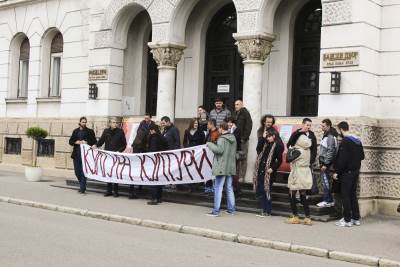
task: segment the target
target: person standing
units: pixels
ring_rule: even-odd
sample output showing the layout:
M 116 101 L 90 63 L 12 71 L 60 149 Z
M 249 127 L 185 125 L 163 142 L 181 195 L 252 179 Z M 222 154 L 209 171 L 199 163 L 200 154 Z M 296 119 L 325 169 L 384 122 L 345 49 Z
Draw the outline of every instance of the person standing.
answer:
M 320 171 L 320 176 L 323 189 L 323 201 L 317 204 L 317 206 L 322 207 L 334 207 L 334 202 L 331 191 L 330 180 L 330 169 L 334 160 L 336 156 L 337 148 L 337 131 L 332 127 L 332 123 L 330 119 L 324 119 L 321 123 L 321 129 L 323 132 L 323 136 L 320 145 L 319 157 Z
M 94 131 L 86 126 L 87 124 L 87 118 L 82 116 L 79 120 L 79 127 L 74 130 L 69 140 L 69 144 L 74 147 L 71 156 L 73 160 L 75 174 L 80 184 L 80 188 L 78 192 L 84 194 L 86 190 L 86 178 L 83 171 L 81 153 L 80 144 L 86 144 L 90 146 L 94 145 L 97 142 Z
M 207 125 L 209 117 L 209 115 L 206 110 L 204 106 L 199 106 L 197 116 L 199 120 L 199 127 L 206 135 L 207 129 Z
M 186 147 L 191 147 L 201 145 L 203 145 L 205 141 L 205 136 L 204 132 L 199 126 L 199 121 L 197 118 L 193 118 L 190 123 L 188 128 L 185 130 L 183 142 L 183 147 L 188 148 Z
M 246 174 L 247 166 L 247 156 L 249 143 L 249 139 L 252 131 L 253 122 L 251 116 L 249 112 L 243 105 L 243 101 L 239 99 L 235 101 L 235 110 L 234 117 L 236 121 L 237 128 L 238 128 L 241 136 L 241 140 L 240 145 L 243 156 L 238 162 L 240 166 L 239 167 L 239 178 L 244 180 Z
M 160 131 L 157 125 L 153 124 L 154 125 L 150 125 L 149 131 L 148 148 L 148 152 L 157 152 L 162 151 L 167 149 L 167 143 L 165 139 L 161 136 Z M 148 205 L 157 205 L 161 203 L 162 201 L 162 187 L 161 185 L 151 186 L 151 201 L 147 202 Z
M 216 126 L 216 120 L 214 119 L 209 119 L 208 122 L 207 126 L 208 130 L 208 133 L 206 137 L 206 142 L 210 142 L 217 143 L 217 141 L 220 136 L 220 132 Z M 208 194 L 209 193 L 214 193 L 213 180 L 208 180 L 205 184 L 204 193 Z
M 227 122 L 230 133 L 234 135 L 236 140 L 237 145 L 236 160 L 236 173 L 233 177 L 233 183 L 234 193 L 237 198 L 240 193 L 240 184 L 239 182 L 240 178 L 239 173 L 240 175 L 240 167 L 239 163 L 243 158 L 243 152 L 241 148 L 241 134 L 240 130 L 237 126 L 234 117 L 228 117 L 226 121 Z
M 312 143 L 311 139 L 307 137 L 306 133 L 303 128 L 303 131 L 295 132 L 291 136 L 296 135 L 295 141 L 294 145 L 289 146 L 295 148 L 300 152 L 300 156 L 290 163 L 291 171 L 289 175 L 288 182 L 289 193 L 292 215 L 286 222 L 290 224 L 300 224 L 297 209 L 297 200 L 296 195 L 298 191 L 300 194 L 300 200 L 304 210 L 305 216 L 303 223 L 306 225 L 312 225 L 308 200 L 306 195 L 306 191 L 311 189 L 313 183 L 312 174 L 310 166 L 311 151 L 310 150 Z
M 235 136 L 229 132 L 228 126 L 226 122 L 221 122 L 219 130 L 221 134 L 218 140 L 216 145 L 212 142 L 207 142 L 208 148 L 213 152 L 215 156 L 213 161 L 212 172 L 216 177 L 215 179 L 214 198 L 214 206 L 213 210 L 206 215 L 215 217 L 219 216 L 220 212 L 220 206 L 222 197 L 222 193 L 224 185 L 226 183 L 227 203 L 227 211 L 229 215 L 234 215 L 235 211 L 235 198 L 232 185 L 232 177 L 236 172 L 236 148 L 237 146 Z
M 148 151 L 148 146 L 149 130 L 152 125 L 155 125 L 155 123 L 152 119 L 152 115 L 149 113 L 145 113 L 144 118 L 140 123 L 137 130 L 135 139 L 134 140 L 132 144 L 132 153 L 144 153 Z M 131 199 L 136 199 L 137 197 L 134 190 L 135 186 L 130 184 L 129 189 L 129 194 L 128 198 Z M 139 190 L 141 190 L 141 186 L 139 186 Z
M 113 117 L 109 120 L 109 127 L 104 130 L 101 137 L 96 144 L 91 147 L 96 148 L 101 147 L 104 143 L 104 150 L 108 151 L 119 152 L 123 152 L 126 148 L 126 144 L 127 146 L 125 135 L 122 129 L 118 127 L 117 118 Z M 118 183 L 107 183 L 107 190 L 104 196 L 107 197 L 112 195 L 115 197 L 119 197 L 118 188 Z M 111 192 L 114 191 L 114 193 Z
M 343 213 L 344 217 L 336 223 L 337 226 L 344 227 L 349 227 L 353 225 L 357 226 L 361 225 L 359 207 L 357 195 L 357 185 L 359 177 L 362 160 L 365 158 L 363 146 L 361 140 L 357 137 L 349 133 L 349 124 L 342 120 L 337 127 L 339 132 L 342 137 L 342 140 L 340 144 L 338 153 L 334 165 L 335 170 L 334 179 L 339 179 L 340 183 L 340 188 L 343 205 Z
M 301 135 L 305 135 L 309 138 L 311 142 L 310 153 L 310 164 L 309 162 L 310 169 L 314 163 L 316 159 L 317 153 L 317 142 L 316 137 L 313 131 L 310 130 L 312 126 L 312 120 L 308 118 L 304 118 L 302 122 L 302 127 L 294 132 L 289 139 L 288 144 L 287 142 L 287 147 L 294 146 L 296 145 L 297 140 Z
M 282 162 L 282 154 L 284 150 L 284 145 L 279 137 L 279 133 L 275 129 L 271 128 L 266 131 L 266 132 L 263 138 L 260 138 L 256 147 L 257 153 L 257 157 L 254 175 L 253 180 L 253 188 L 256 193 L 256 195 L 260 201 L 261 213 L 257 216 L 261 217 L 270 216 L 272 212 L 271 191 L 272 184 L 275 179 L 273 178 L 276 174 L 276 173 Z
M 166 149 L 171 150 L 179 149 L 181 148 L 180 139 L 180 135 L 179 131 L 174 125 L 171 121 L 169 117 L 165 116 L 161 118 L 161 120 L 160 124 L 162 129 L 163 129 L 161 135 L 166 139 L 168 148 Z
M 222 100 L 219 98 L 218 97 L 215 101 L 215 107 L 214 109 L 210 111 L 210 119 L 214 119 L 216 122 L 216 127 L 218 128 L 222 122 L 224 122 L 226 118 L 230 117 L 231 115 L 231 111 L 225 108 L 224 109 L 224 104 Z

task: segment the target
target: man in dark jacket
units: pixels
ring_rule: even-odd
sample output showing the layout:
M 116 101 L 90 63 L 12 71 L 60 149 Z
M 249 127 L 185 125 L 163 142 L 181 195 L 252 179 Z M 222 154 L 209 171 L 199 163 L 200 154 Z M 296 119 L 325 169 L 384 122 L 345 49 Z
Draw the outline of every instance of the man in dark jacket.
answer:
M 149 132 L 148 147 L 148 152 L 157 152 L 167 150 L 167 143 L 164 137 L 161 136 L 158 126 L 154 124 L 150 126 Z M 157 205 L 162 202 L 162 186 L 158 185 L 156 186 L 152 186 L 151 189 L 151 201 L 147 202 L 148 205 Z
M 240 166 L 239 167 L 239 178 L 244 179 L 246 175 L 247 163 L 247 157 L 249 142 L 249 138 L 251 134 L 253 124 L 251 116 L 249 112 L 243 105 L 243 101 L 239 99 L 235 101 L 235 110 L 234 117 L 236 121 L 237 128 L 239 129 L 241 136 L 241 152 L 245 156 L 238 162 Z
M 364 160 L 364 153 L 363 146 L 359 138 L 349 134 L 349 123 L 343 121 L 338 124 L 338 129 L 342 139 L 334 166 L 336 172 L 334 175 L 334 179 L 339 179 L 340 183 L 340 188 L 343 204 L 343 212 L 344 218 L 335 223 L 337 226 L 344 227 L 349 227 L 353 225 L 360 226 L 360 215 L 357 194 L 357 186 L 362 160 Z
M 84 194 L 86 190 L 86 178 L 83 171 L 81 155 L 80 144 L 87 144 L 90 146 L 94 145 L 97 141 L 93 130 L 86 127 L 87 121 L 87 117 L 81 117 L 79 121 L 79 127 L 74 130 L 69 140 L 69 144 L 74 147 L 71 156 L 73 160 L 75 174 L 80 184 L 80 188 L 78 192 Z
M 97 143 L 92 147 L 94 148 L 101 147 L 104 143 L 104 150 L 108 151 L 119 152 L 123 152 L 126 148 L 127 143 L 126 142 L 125 134 L 122 129 L 117 127 L 118 125 L 116 117 L 109 120 L 109 128 L 107 128 L 103 131 L 102 135 Z M 118 190 L 118 183 L 107 183 L 107 191 L 104 196 L 106 197 L 112 195 L 112 188 L 114 191 L 114 197 L 119 197 Z
M 169 117 L 165 116 L 161 118 L 161 122 L 160 124 L 163 129 L 162 134 L 162 136 L 166 139 L 168 146 L 168 150 L 180 149 L 181 148 L 180 139 L 180 135 L 179 131 L 172 123 Z
M 287 144 L 287 147 L 294 147 L 299 137 L 304 134 L 305 135 L 311 140 L 312 144 L 310 148 L 311 157 L 310 158 L 310 166 L 311 168 L 316 159 L 317 153 L 317 144 L 316 137 L 313 131 L 310 130 L 312 125 L 312 120 L 308 118 L 304 118 L 302 122 L 302 127 L 294 132 L 292 134 Z
M 154 121 L 152 121 L 152 116 L 149 112 L 144 115 L 144 120 L 141 121 L 138 127 L 136 134 L 136 136 L 132 144 L 132 152 L 135 153 L 144 153 L 148 151 L 148 146 L 149 130 L 152 125 L 156 125 Z M 129 194 L 128 198 L 133 199 L 137 198 L 137 197 L 134 191 L 134 185 L 130 185 L 129 188 Z M 141 186 L 139 186 L 139 190 L 141 190 Z

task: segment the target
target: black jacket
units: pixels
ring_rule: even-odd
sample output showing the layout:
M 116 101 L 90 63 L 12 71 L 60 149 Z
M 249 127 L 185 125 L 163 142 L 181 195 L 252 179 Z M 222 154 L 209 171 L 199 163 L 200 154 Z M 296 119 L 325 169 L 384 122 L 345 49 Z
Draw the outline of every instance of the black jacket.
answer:
M 362 143 L 357 137 L 351 136 L 347 136 L 343 138 L 343 139 L 339 147 L 339 149 L 334 166 L 335 170 L 339 175 L 351 171 L 358 171 L 361 167 L 361 162 L 365 157 Z
M 180 136 L 179 131 L 172 123 L 171 126 L 165 128 L 162 134 L 162 135 L 166 140 L 168 144 L 168 150 L 172 150 L 181 148 L 180 143 Z
M 190 134 L 190 130 L 186 129 L 184 135 L 183 143 L 183 147 L 191 147 L 200 145 L 204 144 L 205 140 L 205 135 L 202 129 L 198 128 L 193 135 Z
M 91 146 L 95 144 L 97 140 L 96 139 L 95 134 L 93 130 L 89 128 L 83 128 L 83 138 L 80 139 L 78 136 L 79 130 L 81 128 L 77 127 L 73 132 L 69 140 L 69 144 L 74 147 L 71 155 L 71 158 L 75 158 L 75 157 L 79 152 L 80 154 L 80 145 L 74 143 L 77 141 L 82 141 L 82 140 L 86 141 L 89 146 Z
M 148 146 L 149 130 L 152 125 L 155 125 L 154 121 L 150 121 L 148 125 L 144 119 L 139 125 L 136 136 L 132 144 L 133 152 L 134 153 L 143 153 L 148 151 Z
M 241 132 L 239 128 L 235 128 L 234 132 L 232 133 L 235 137 L 237 144 L 237 151 L 241 151 L 241 140 L 242 140 L 241 136 Z
M 275 140 L 276 144 L 275 148 L 274 153 L 272 156 L 271 163 L 269 167 L 273 169 L 273 174 L 275 174 L 282 163 L 282 155 L 284 151 L 284 145 L 280 138 Z M 263 155 L 262 156 L 259 163 L 258 175 L 264 175 L 265 173 L 265 167 L 268 156 L 272 147 L 273 143 L 268 143 Z M 258 142 L 256 149 L 259 156 L 263 151 L 264 147 L 267 141 L 265 138 L 260 138 L 259 137 Z
M 317 142 L 315 134 L 311 131 L 308 132 L 308 137 L 312 142 L 312 144 L 310 148 L 310 155 L 311 153 L 310 160 L 310 165 L 311 165 L 315 162 L 317 154 Z M 295 146 L 296 143 L 299 137 L 303 134 L 307 136 L 305 132 L 300 132 L 301 129 L 299 129 L 292 133 L 292 134 L 287 144 L 287 147 L 294 146 Z
M 148 143 L 148 152 L 157 152 L 167 150 L 168 145 L 167 144 L 166 140 L 162 137 L 160 133 L 156 133 L 154 134 L 149 134 Z
M 125 135 L 122 129 L 118 128 L 113 129 L 109 128 L 107 128 L 103 131 L 102 135 L 96 145 L 97 147 L 101 147 L 104 143 L 104 150 L 109 151 L 119 152 L 123 152 L 125 149 L 127 144 L 126 141 Z
M 236 121 L 237 128 L 240 130 L 241 135 L 241 139 L 245 141 L 249 140 L 250 135 L 252 130 L 252 127 L 253 125 L 251 116 L 249 112 L 246 108 L 242 107 L 239 111 L 235 111 L 235 114 L 234 114 Z

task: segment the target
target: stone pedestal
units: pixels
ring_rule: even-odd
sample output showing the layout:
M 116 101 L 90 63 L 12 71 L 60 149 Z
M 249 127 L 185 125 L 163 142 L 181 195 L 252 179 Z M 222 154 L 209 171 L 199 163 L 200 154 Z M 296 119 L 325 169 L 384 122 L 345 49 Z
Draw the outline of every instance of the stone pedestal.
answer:
M 174 44 L 168 43 L 164 44 L 154 43 L 156 44 L 150 43 L 149 46 L 151 48 L 151 52 L 158 66 L 159 73 L 158 74 L 158 84 L 157 107 L 157 119 L 160 120 L 162 116 L 167 116 L 173 121 L 175 117 L 175 95 L 176 73 L 176 68 L 178 63 L 182 57 L 185 46 L 180 44 Z
M 253 127 L 249 142 L 249 147 L 247 159 L 248 162 L 245 180 L 247 182 L 251 182 L 253 178 L 254 164 L 256 158 L 257 132 L 258 125 L 261 117 L 262 85 L 263 78 L 262 77 L 262 71 L 264 62 L 271 50 L 274 37 L 273 35 L 234 35 L 240 54 L 243 59 L 244 69 L 243 96 L 243 101 L 245 106 L 250 112 L 253 122 Z

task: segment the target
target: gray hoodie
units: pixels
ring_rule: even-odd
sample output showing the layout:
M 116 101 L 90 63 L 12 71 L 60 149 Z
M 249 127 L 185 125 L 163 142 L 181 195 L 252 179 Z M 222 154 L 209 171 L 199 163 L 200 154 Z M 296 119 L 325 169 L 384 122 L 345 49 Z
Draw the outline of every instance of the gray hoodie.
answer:
M 230 133 L 223 133 L 219 138 L 216 144 L 209 142 L 207 144 L 208 148 L 215 154 L 212 170 L 213 175 L 218 176 L 230 176 L 236 174 L 236 152 L 237 148 L 236 139 L 234 135 Z
M 338 149 L 337 139 L 334 133 L 331 128 L 327 133 L 325 133 L 322 139 L 320 144 L 319 159 L 320 165 L 328 167 L 332 164 L 336 156 Z

